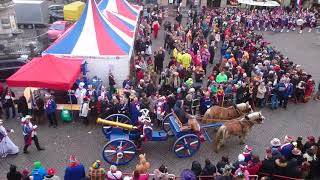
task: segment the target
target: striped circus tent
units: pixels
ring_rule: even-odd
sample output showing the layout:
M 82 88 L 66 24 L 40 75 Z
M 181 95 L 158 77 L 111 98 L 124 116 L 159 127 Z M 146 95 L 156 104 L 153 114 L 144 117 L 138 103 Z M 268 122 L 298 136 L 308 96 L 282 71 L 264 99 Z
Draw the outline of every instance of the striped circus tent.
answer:
M 51 54 L 61 56 L 83 57 L 100 58 L 115 57 L 117 58 L 125 56 L 130 56 L 131 54 L 133 42 L 133 33 L 135 32 L 127 28 L 119 21 L 114 20 L 114 17 L 110 18 L 106 18 L 100 11 L 97 7 L 95 0 L 88 0 L 88 1 L 82 15 L 79 20 L 51 45 L 43 54 Z
M 128 23 L 131 23 L 132 25 L 136 25 L 136 23 L 139 17 L 139 14 L 142 9 L 142 7 L 131 4 L 125 0 L 102 0 L 99 4 L 99 10 L 100 10 L 106 15 L 113 13 L 113 15 L 119 19 Z

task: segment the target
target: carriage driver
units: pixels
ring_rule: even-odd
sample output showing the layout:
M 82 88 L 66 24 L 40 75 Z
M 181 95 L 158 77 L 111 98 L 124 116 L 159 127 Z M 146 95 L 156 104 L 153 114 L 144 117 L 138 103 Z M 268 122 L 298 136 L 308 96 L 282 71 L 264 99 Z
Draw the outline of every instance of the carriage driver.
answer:
M 178 117 L 177 122 L 178 120 L 178 124 L 180 124 L 179 121 L 179 119 L 182 125 L 181 129 L 183 130 L 184 126 L 186 127 L 190 127 L 194 132 L 200 132 L 200 126 L 196 119 L 191 115 L 185 112 L 183 106 L 183 100 L 177 100 L 173 109 L 174 114 Z

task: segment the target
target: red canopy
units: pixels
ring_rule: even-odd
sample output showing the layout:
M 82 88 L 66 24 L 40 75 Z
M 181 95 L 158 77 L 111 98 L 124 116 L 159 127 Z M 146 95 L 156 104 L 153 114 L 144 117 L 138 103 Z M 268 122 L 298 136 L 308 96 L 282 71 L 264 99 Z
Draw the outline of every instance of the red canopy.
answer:
M 7 79 L 8 86 L 15 87 L 31 87 L 46 88 L 56 90 L 69 90 L 72 86 L 78 77 L 81 72 L 81 65 L 83 61 L 82 59 L 73 59 L 59 58 L 52 55 L 45 55 L 47 56 L 34 58 L 32 61 L 20 68 L 17 72 Z

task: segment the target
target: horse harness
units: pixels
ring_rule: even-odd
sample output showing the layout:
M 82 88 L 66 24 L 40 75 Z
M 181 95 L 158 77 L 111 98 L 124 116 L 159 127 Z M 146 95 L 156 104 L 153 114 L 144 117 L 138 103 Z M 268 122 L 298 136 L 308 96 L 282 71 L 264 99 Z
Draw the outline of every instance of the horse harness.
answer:
M 254 123 L 250 120 L 244 119 L 246 120 L 242 121 L 240 119 L 239 123 L 241 127 L 241 131 L 243 135 L 244 133 L 244 126 L 245 128 L 244 124 L 245 126 L 244 122 L 248 122 L 249 124 L 249 125 L 253 126 Z M 244 118 L 245 118 L 245 117 L 244 116 Z

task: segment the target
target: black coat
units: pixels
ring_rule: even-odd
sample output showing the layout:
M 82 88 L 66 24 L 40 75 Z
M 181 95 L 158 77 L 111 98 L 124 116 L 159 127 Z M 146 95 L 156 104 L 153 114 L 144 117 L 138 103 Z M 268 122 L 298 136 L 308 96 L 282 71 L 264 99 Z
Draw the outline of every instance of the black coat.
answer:
M 288 164 L 287 168 L 286 173 L 285 175 L 289 177 L 297 178 L 301 178 L 301 171 L 300 171 L 298 163 L 296 159 L 293 159 L 289 161 Z
M 228 164 L 226 162 L 220 161 L 219 161 L 216 166 L 217 170 L 220 174 L 223 174 L 223 170 L 222 169 Z
M 260 169 L 260 172 L 264 173 L 271 174 L 275 173 L 275 164 L 273 159 L 266 159 L 262 161 L 262 165 Z
M 18 113 L 27 114 L 28 110 L 28 106 L 25 96 L 21 96 L 18 100 L 18 104 L 17 102 L 18 108 Z
M 22 176 L 20 172 L 16 171 L 14 172 L 8 172 L 7 175 L 7 180 L 21 180 Z
M 201 176 L 213 176 L 217 171 L 217 169 L 213 164 L 209 163 L 211 164 L 206 164 L 201 173 Z M 214 178 L 212 177 L 203 177 L 205 178 L 201 178 L 201 180 L 214 180 Z

